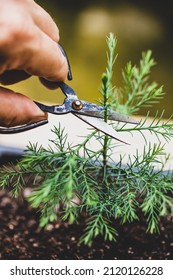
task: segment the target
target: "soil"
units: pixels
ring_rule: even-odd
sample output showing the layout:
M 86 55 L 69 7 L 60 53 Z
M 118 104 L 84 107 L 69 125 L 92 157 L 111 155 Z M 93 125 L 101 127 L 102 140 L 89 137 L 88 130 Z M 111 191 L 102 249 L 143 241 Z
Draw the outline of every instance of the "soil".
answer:
M 67 223 L 58 222 L 50 224 L 44 229 L 39 228 L 39 216 L 36 210 L 30 208 L 25 199 L 13 199 L 7 190 L 0 190 L 0 259 L 9 260 L 11 259 L 16 260 L 30 260 L 34 259 L 47 260 L 75 260 L 81 259 L 88 260 L 102 260 L 100 259 L 110 260 L 116 259 L 123 260 L 144 260 L 151 259 L 168 260 L 173 259 L 173 224 L 169 216 L 160 220 L 160 234 L 155 234 L 153 235 L 146 233 L 146 225 L 144 220 L 139 221 L 132 223 L 123 225 L 123 226 L 115 222 L 115 226 L 118 231 L 119 235 L 116 242 L 106 242 L 100 237 L 96 238 L 93 243 L 92 248 L 78 243 L 80 237 L 84 229 L 85 219 L 85 215 L 81 213 L 81 220 L 76 224 L 70 225 Z

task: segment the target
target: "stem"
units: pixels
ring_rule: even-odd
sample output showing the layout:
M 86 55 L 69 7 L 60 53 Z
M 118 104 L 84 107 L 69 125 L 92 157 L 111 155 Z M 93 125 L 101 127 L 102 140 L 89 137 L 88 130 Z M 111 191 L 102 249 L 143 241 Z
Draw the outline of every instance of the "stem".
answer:
M 108 78 L 106 74 L 103 74 L 102 81 L 102 88 L 103 98 L 104 114 L 104 122 L 108 123 Z M 107 157 L 108 149 L 108 140 L 109 140 L 107 135 L 104 136 L 103 146 L 103 150 L 102 154 L 103 158 L 103 162 L 104 174 L 106 174 Z
M 101 92 L 103 97 L 104 115 L 104 122 L 108 123 L 108 110 L 111 106 L 112 90 L 111 81 L 112 83 L 113 66 L 116 58 L 115 55 L 115 50 L 117 41 L 113 34 L 111 33 L 110 33 L 108 38 L 107 39 L 107 43 L 109 50 L 109 52 L 107 56 L 108 65 L 106 71 L 106 73 L 103 73 L 102 80 L 102 85 Z M 103 158 L 103 182 L 107 182 L 105 180 L 107 172 L 107 168 L 108 150 L 108 144 L 109 138 L 106 134 L 104 137 L 103 144 L 103 150 L 102 154 Z

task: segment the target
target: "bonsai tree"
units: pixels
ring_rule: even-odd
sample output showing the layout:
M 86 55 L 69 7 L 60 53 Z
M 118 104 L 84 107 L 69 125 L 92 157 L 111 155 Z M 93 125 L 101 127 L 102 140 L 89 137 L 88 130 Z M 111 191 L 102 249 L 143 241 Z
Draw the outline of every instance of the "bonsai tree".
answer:
M 106 240 L 115 241 L 118 233 L 111 223 L 115 220 L 122 223 L 131 222 L 139 219 L 139 213 L 145 216 L 147 226 L 146 230 L 152 233 L 159 232 L 159 220 L 162 215 L 173 214 L 173 175 L 162 172 L 169 157 L 164 151 L 163 139 L 169 141 L 173 135 L 173 124 L 169 121 L 162 122 L 163 112 L 159 116 L 158 111 L 152 121 L 148 122 L 149 114 L 140 122 L 133 126 L 117 123 L 111 124 L 117 131 L 133 133 L 135 142 L 135 135 L 140 132 L 145 139 L 142 155 L 135 149 L 133 155 L 129 155 L 124 166 L 122 154 L 118 156 L 116 162 L 113 159 L 113 154 L 119 151 L 119 145 L 115 141 L 96 130 L 91 130 L 81 143 L 74 146 L 69 144 L 67 134 L 61 124 L 52 131 L 56 136 L 54 140 L 50 140 L 51 146 L 47 148 L 31 143 L 27 146 L 25 155 L 16 165 L 10 164 L 1 168 L 0 173 L 0 187 L 10 186 L 13 197 L 18 196 L 26 185 L 32 186 L 31 194 L 26 198 L 32 207 L 40 211 L 40 226 L 44 227 L 49 223 L 59 219 L 75 224 L 83 212 L 85 216 L 85 229 L 79 241 L 91 246 L 95 236 L 102 235 Z M 151 69 L 155 64 L 151 51 L 143 52 L 139 67 L 128 62 L 122 73 L 124 88 L 119 89 L 112 85 L 113 67 L 116 56 L 115 52 L 117 41 L 115 37 L 111 32 L 107 38 L 108 51 L 107 56 L 107 67 L 102 76 L 102 81 L 100 89 L 100 102 L 104 107 L 104 121 L 108 123 L 108 109 L 110 108 L 126 114 L 134 114 L 139 113 L 141 107 L 151 106 L 154 102 L 158 102 L 164 96 L 163 87 L 159 87 L 157 83 L 148 81 Z M 145 130 L 157 136 L 157 141 L 153 145 L 145 136 Z M 98 141 L 98 149 L 94 150 L 87 144 L 93 140 Z M 160 163 L 160 169 L 155 169 L 155 162 Z M 164 156 L 164 162 L 159 159 L 160 155 Z

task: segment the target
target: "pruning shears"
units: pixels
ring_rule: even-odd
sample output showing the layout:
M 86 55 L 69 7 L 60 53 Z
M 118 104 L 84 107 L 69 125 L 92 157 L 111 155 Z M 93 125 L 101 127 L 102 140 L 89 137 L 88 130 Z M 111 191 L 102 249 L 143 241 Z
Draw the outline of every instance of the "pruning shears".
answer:
M 104 107 L 96 104 L 79 99 L 76 93 L 70 86 L 63 82 L 57 82 L 57 85 L 65 95 L 64 101 L 62 105 L 55 105 L 49 106 L 35 101 L 36 104 L 42 111 L 57 115 L 71 113 L 77 117 L 91 126 L 102 132 L 107 135 L 121 142 L 127 143 L 119 137 L 119 133 L 114 130 L 112 126 L 107 123 L 103 121 L 104 115 Z M 21 126 L 11 127 L 10 128 L 0 127 L 0 134 L 11 134 L 18 133 L 30 130 L 40 126 L 48 123 L 48 120 L 42 120 L 32 123 L 26 124 Z M 128 123 L 137 124 L 136 120 L 133 119 L 125 115 L 120 114 L 114 110 L 108 110 L 108 119 L 115 121 Z M 63 48 L 59 45 L 60 48 L 63 54 L 66 58 L 68 63 L 68 80 L 72 80 L 72 76 L 70 64 L 67 56 Z

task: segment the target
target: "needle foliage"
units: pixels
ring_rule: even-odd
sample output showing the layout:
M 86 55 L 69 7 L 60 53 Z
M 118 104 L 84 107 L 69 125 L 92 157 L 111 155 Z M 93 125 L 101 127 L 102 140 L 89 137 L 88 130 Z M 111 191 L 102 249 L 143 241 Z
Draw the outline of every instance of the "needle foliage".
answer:
M 135 141 L 135 135 L 141 133 L 144 139 L 143 152 L 139 152 L 137 148 L 133 151 L 133 156 L 129 155 L 124 166 L 122 155 L 118 155 L 119 143 L 95 130 L 91 130 L 81 143 L 75 146 L 69 144 L 67 134 L 60 124 L 52 130 L 56 137 L 50 141 L 50 147 L 46 148 L 33 143 L 27 147 L 26 154 L 16 165 L 11 164 L 0 169 L 0 184 L 2 188 L 10 186 L 12 193 L 16 198 L 25 186 L 32 185 L 32 190 L 27 199 L 31 206 L 40 211 L 40 226 L 44 227 L 49 223 L 58 220 L 67 221 L 71 224 L 77 222 L 83 212 L 85 216 L 85 229 L 79 241 L 90 246 L 95 238 L 99 235 L 103 236 L 105 240 L 115 241 L 118 233 L 115 227 L 115 220 L 120 223 L 132 222 L 139 219 L 139 215 L 144 215 L 146 219 L 146 230 L 151 233 L 159 232 L 159 218 L 168 214 L 173 214 L 173 175 L 163 172 L 165 163 L 169 158 L 164 151 L 164 142 L 173 139 L 173 125 L 170 120 L 162 122 L 163 113 L 157 113 L 152 121 L 148 121 L 149 114 L 140 122 L 135 125 L 130 125 L 119 123 L 113 125 L 120 135 L 125 132 L 133 133 L 133 141 Z M 104 107 L 104 121 L 108 123 L 108 109 L 115 109 L 122 113 L 129 114 L 140 113 L 141 106 L 150 106 L 164 97 L 163 86 L 159 87 L 155 82 L 150 82 L 150 72 L 155 63 L 151 51 L 143 52 L 139 67 L 128 62 L 122 73 L 124 88 L 119 89 L 112 85 L 113 69 L 116 56 L 116 47 L 117 41 L 112 32 L 107 38 L 108 51 L 107 56 L 107 67 L 102 76 L 100 91 L 101 97 L 99 101 Z M 145 131 L 156 135 L 156 143 L 151 144 L 145 135 Z M 94 140 L 98 142 L 98 150 L 92 149 L 89 144 Z M 112 158 L 117 152 L 116 161 Z M 161 168 L 155 168 L 156 162 Z M 164 158 L 165 162 L 160 157 Z

